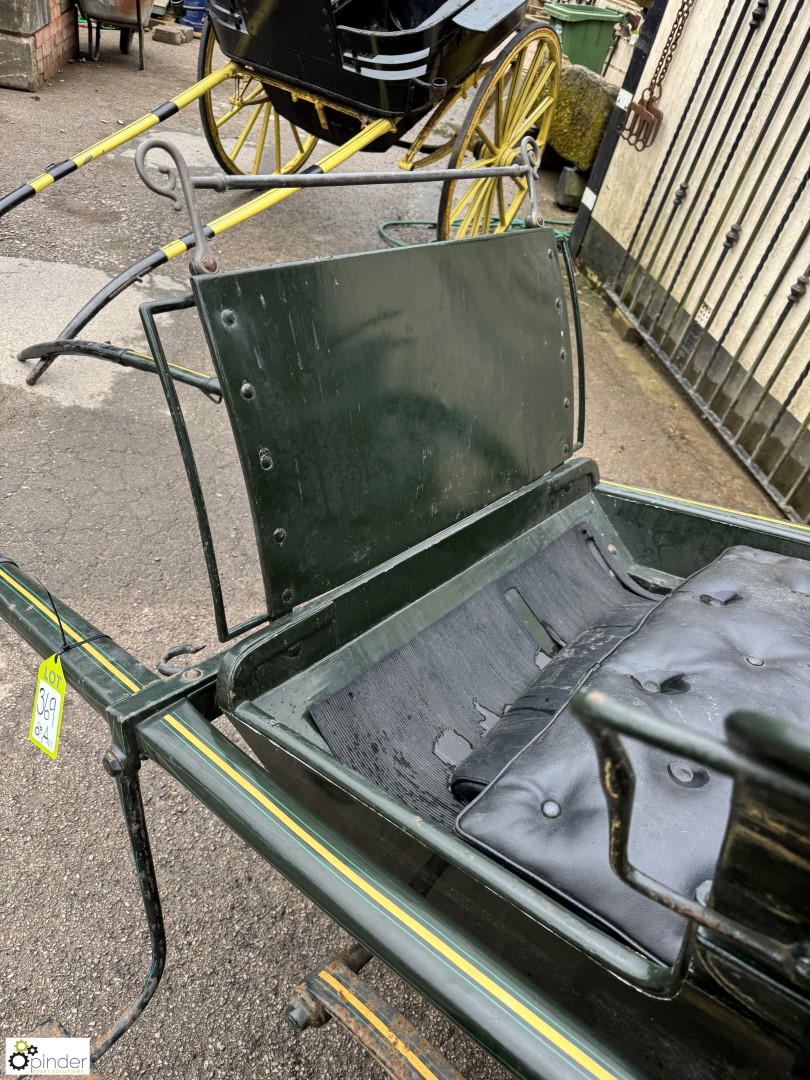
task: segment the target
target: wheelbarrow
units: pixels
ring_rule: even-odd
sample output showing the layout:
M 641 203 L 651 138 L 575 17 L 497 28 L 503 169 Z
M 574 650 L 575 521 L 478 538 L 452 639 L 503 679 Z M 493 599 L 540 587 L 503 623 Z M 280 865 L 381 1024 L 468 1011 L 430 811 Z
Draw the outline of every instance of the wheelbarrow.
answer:
M 133 33 L 137 33 L 139 46 L 139 69 L 144 70 L 144 29 L 148 23 L 151 11 L 151 0 L 77 0 L 78 6 L 87 23 L 89 56 L 96 61 L 100 53 L 100 36 L 102 24 L 111 26 L 119 30 L 119 45 L 122 54 L 129 54 Z

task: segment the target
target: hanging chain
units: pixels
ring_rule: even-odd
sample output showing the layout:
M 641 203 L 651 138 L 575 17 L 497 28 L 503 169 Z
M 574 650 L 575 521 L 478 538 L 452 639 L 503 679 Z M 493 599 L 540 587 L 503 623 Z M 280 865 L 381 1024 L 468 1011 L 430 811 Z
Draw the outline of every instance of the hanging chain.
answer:
M 628 108 L 625 123 L 619 134 L 639 151 L 653 144 L 664 115 L 656 105 L 661 96 L 662 86 L 673 57 L 678 47 L 687 20 L 697 0 L 682 0 L 669 34 L 657 64 L 650 83 L 642 93 L 639 101 L 631 103 Z
M 643 99 L 656 101 L 660 98 L 662 85 L 673 57 L 678 47 L 687 20 L 696 0 L 682 0 L 681 4 L 650 83 L 642 95 Z

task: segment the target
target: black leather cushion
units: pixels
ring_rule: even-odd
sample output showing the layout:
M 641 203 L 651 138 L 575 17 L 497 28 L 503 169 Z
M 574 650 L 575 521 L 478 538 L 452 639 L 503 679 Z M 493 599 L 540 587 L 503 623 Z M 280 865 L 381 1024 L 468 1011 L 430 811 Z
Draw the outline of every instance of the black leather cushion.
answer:
M 640 621 L 654 601 L 636 602 L 624 604 L 602 618 L 598 624 L 583 631 L 536 674 L 526 691 L 509 707 L 480 743 L 453 771 L 451 782 L 452 794 L 459 800 L 466 803 L 477 797 L 481 792 L 523 748 L 544 730 L 564 706 L 583 679 Z
M 745 547 L 731 548 L 665 598 L 582 682 L 622 702 L 649 710 L 673 723 L 722 737 L 724 716 L 738 708 L 758 710 L 810 727 L 810 563 Z M 463 838 L 554 893 L 647 954 L 671 964 L 677 956 L 685 927 L 682 919 L 630 889 L 613 874 L 608 861 L 608 820 L 593 746 L 567 705 L 545 731 L 528 745 L 458 818 L 456 829 Z M 688 896 L 713 873 L 726 825 L 731 781 L 632 740 L 625 740 L 638 779 L 629 855 L 636 866 Z

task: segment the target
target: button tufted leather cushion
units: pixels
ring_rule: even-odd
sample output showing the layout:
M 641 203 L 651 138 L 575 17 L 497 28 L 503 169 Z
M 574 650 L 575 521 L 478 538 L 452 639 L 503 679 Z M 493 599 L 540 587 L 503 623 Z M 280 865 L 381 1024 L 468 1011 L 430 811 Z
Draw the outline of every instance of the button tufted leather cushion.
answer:
M 458 800 L 465 803 L 474 799 L 529 742 L 542 732 L 566 703 L 582 680 L 639 622 L 653 601 L 636 600 L 617 606 L 613 611 L 604 613 L 597 624 L 582 631 L 545 666 L 536 675 L 527 688 L 492 727 L 481 742 L 454 770 L 451 779 L 451 791 Z
M 620 701 L 647 709 L 670 722 L 722 738 L 724 717 L 740 707 L 776 715 L 806 727 L 810 726 L 810 563 L 746 547 L 735 547 L 689 579 L 653 609 L 581 682 Z M 613 873 L 608 862 L 608 818 L 593 745 L 566 704 L 543 732 L 523 749 L 456 821 L 460 836 L 565 900 L 588 917 L 647 954 L 670 964 L 677 957 L 685 927 L 684 920 L 625 886 Z M 625 740 L 637 780 L 630 849 L 632 863 L 690 898 L 700 883 L 711 878 L 724 834 L 731 788 L 729 779 L 636 741 Z

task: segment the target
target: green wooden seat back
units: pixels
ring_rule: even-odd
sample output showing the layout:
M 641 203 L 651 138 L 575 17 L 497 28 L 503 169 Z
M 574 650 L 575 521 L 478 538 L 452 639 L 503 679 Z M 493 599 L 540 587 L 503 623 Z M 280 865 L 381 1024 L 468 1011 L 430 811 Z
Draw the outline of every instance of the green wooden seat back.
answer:
M 499 236 L 228 272 L 193 278 L 194 293 L 231 420 L 250 497 L 269 608 L 273 616 L 340 585 L 543 475 L 567 459 L 573 442 L 573 377 L 563 283 L 552 230 L 532 229 Z

